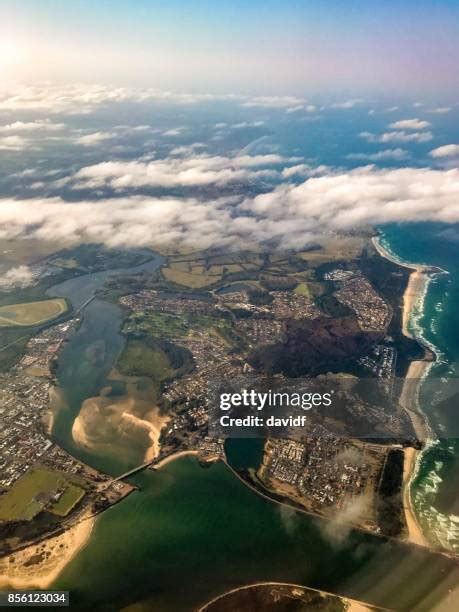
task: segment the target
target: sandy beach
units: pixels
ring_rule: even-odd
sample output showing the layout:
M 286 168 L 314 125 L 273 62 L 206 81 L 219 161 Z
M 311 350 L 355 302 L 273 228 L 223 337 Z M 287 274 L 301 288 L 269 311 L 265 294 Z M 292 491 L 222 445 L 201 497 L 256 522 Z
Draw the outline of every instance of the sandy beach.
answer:
M 413 448 L 409 447 L 404 449 L 404 462 L 403 479 L 404 483 L 403 498 L 403 505 L 408 533 L 408 540 L 413 543 L 423 546 L 430 546 L 424 535 L 415 515 L 411 500 L 410 483 L 415 471 L 418 452 L 420 452 Z
M 162 459 L 157 463 L 152 465 L 152 468 L 156 470 L 164 467 L 170 463 L 182 457 L 187 456 L 197 456 L 200 452 L 196 450 L 183 450 L 185 451 L 180 451 Z
M 20 589 L 35 588 L 46 589 L 53 583 L 65 567 L 88 542 L 96 519 L 92 516 L 85 514 L 78 523 L 61 534 L 30 546 L 0 559 L 0 588 L 7 587 Z
M 418 398 L 421 384 L 432 362 L 427 360 L 418 360 L 410 363 L 399 399 L 399 403 L 409 415 L 417 438 L 424 444 L 429 438 L 431 434 L 425 418 L 418 409 Z M 424 266 L 412 264 L 406 264 L 398 260 L 385 250 L 377 238 L 373 238 L 372 242 L 379 254 L 398 265 L 412 270 L 403 297 L 402 332 L 405 336 L 415 339 L 409 328 L 409 322 L 413 311 L 419 302 L 424 297 L 429 277 Z M 421 529 L 414 510 L 411 498 L 411 482 L 415 473 L 417 460 L 420 451 L 414 448 L 409 447 L 404 449 L 403 494 L 403 504 L 409 541 L 422 546 L 430 546 Z
M 426 271 L 426 267 L 421 265 L 404 263 L 400 261 L 385 249 L 381 244 L 377 236 L 372 239 L 372 244 L 380 255 L 399 266 L 412 270 L 403 297 L 402 332 L 406 337 L 413 338 L 409 330 L 409 320 L 413 310 L 418 302 L 423 297 L 429 277 Z

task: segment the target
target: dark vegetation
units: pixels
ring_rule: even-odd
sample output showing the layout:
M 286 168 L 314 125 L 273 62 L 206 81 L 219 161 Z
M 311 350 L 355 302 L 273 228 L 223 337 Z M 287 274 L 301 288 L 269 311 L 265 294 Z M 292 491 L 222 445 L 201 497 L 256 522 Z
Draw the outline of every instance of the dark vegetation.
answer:
M 381 528 L 383 534 L 394 537 L 400 535 L 404 525 L 403 516 L 403 501 L 402 494 L 404 455 L 402 449 L 391 449 L 388 454 L 387 459 L 382 472 L 377 502 L 377 508 L 378 522 Z
M 145 334 L 134 334 L 129 336 L 125 347 L 117 363 L 117 367 L 121 374 L 131 376 L 148 377 L 159 383 L 182 376 L 192 370 L 193 364 L 191 353 L 186 349 L 166 340 L 154 338 Z
M 350 317 L 332 319 L 324 317 L 316 320 L 293 320 L 288 322 L 286 331 L 287 339 L 285 343 L 265 347 L 255 350 L 249 358 L 249 363 L 255 368 L 269 374 L 282 373 L 289 377 L 297 377 L 307 375 L 316 375 L 328 372 L 338 372 L 345 371 L 348 363 L 367 353 L 370 347 L 378 338 L 378 334 L 372 334 L 361 331 L 355 319 Z

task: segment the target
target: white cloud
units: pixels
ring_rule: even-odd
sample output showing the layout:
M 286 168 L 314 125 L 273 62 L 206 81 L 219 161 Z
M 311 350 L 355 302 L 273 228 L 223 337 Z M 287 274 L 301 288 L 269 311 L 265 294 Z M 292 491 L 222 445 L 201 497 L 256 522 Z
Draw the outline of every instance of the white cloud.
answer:
M 30 122 L 17 121 L 12 123 L 0 126 L 0 132 L 7 133 L 27 132 L 48 130 L 53 131 L 61 130 L 65 128 L 65 124 L 61 123 L 55 123 L 49 120 L 45 119 L 46 120 L 37 120 Z
M 255 97 L 243 102 L 241 106 L 248 107 L 277 108 L 287 108 L 296 107 L 304 104 L 304 100 L 300 98 L 292 96 L 263 96 L 259 97 Z
M 192 187 L 210 185 L 224 185 L 236 182 L 246 182 L 253 179 L 273 176 L 273 171 L 261 168 L 284 163 L 289 160 L 277 154 L 259 155 L 240 155 L 230 158 L 223 156 L 211 156 L 202 154 L 191 157 L 172 157 L 160 160 L 144 161 L 117 161 L 105 162 L 81 168 L 71 179 L 65 179 L 63 183 L 69 183 L 75 189 L 109 187 L 116 190 L 125 190 L 130 188 L 151 187 L 161 187 L 165 188 L 180 187 Z
M 347 155 L 347 159 L 356 160 L 380 161 L 391 160 L 401 160 L 405 159 L 409 157 L 409 152 L 401 148 L 396 148 L 394 149 L 388 149 L 382 150 L 376 153 L 371 154 L 363 153 L 356 153 Z
M 438 114 L 446 114 L 450 112 L 451 112 L 452 108 L 450 107 L 438 107 L 428 111 L 428 112 Z
M 377 169 L 372 165 L 346 172 L 336 171 L 309 178 L 300 184 L 282 184 L 270 192 L 239 201 L 234 198 L 204 201 L 194 198 L 156 198 L 140 196 L 122 197 L 96 201 L 66 202 L 59 198 L 35 198 L 28 200 L 4 199 L 0 201 L 0 239 L 30 236 L 38 239 L 69 242 L 102 242 L 109 246 L 155 246 L 171 244 L 203 248 L 211 246 L 248 247 L 267 240 L 277 241 L 285 247 L 300 248 L 315 241 L 321 235 L 390 222 L 425 221 L 459 222 L 459 169 L 437 170 L 427 168 Z
M 301 105 L 298 105 L 287 108 L 286 112 L 290 114 L 293 113 L 299 112 L 304 110 L 305 108 L 303 104 L 299 104 Z
M 388 126 L 392 129 L 399 130 L 421 130 L 427 128 L 431 125 L 430 122 L 416 118 L 409 119 L 399 120 L 392 123 Z
M 29 146 L 29 140 L 17 135 L 12 135 L 10 136 L 0 137 L 0 150 L 9 151 L 22 151 Z
M 416 142 L 421 143 L 430 141 L 434 137 L 430 131 L 422 132 L 407 132 L 402 130 L 400 131 L 395 131 L 383 133 L 378 135 L 370 132 L 362 132 L 358 135 L 369 142 L 378 143 L 403 142 Z
M 33 281 L 33 274 L 29 267 L 25 265 L 22 265 L 12 268 L 11 268 L 4 273 L 0 275 L 0 289 L 9 289 L 13 287 L 25 287 L 30 285 Z
M 376 169 L 372 165 L 347 172 L 338 172 L 308 179 L 300 185 L 282 185 L 273 191 L 245 201 L 243 208 L 251 213 L 252 229 L 257 239 L 277 238 L 290 246 L 301 246 L 305 236 L 310 236 L 321 232 L 345 230 L 368 225 L 377 225 L 389 222 L 431 220 L 456 223 L 459 219 L 459 169 L 445 171 L 409 168 L 389 170 Z
M 78 144 L 85 146 L 93 146 L 97 145 L 102 142 L 110 139 L 116 136 L 115 133 L 99 131 L 93 133 L 87 134 L 77 138 L 75 141 Z
M 315 176 L 322 175 L 330 171 L 330 167 L 325 165 L 316 166 L 312 166 L 308 164 L 299 164 L 282 169 L 282 175 L 284 178 L 299 177 L 310 177 Z
M 430 151 L 430 156 L 435 158 L 439 158 L 459 156 L 459 144 L 447 144 L 449 145 L 444 145 Z
M 85 114 L 94 111 L 98 106 L 110 103 L 131 102 L 151 102 L 160 104 L 195 105 L 193 104 L 223 101 L 230 101 L 246 107 L 274 108 L 285 109 L 299 105 L 305 104 L 305 100 L 294 96 L 251 96 L 238 94 L 188 93 L 160 90 L 152 88 L 109 87 L 101 84 L 82 84 L 56 85 L 47 84 L 31 86 L 11 86 L 0 91 L 0 110 L 34 110 L 47 111 L 51 113 L 68 113 Z
M 287 108 L 286 112 L 290 114 L 302 111 L 307 112 L 315 112 L 317 109 L 315 105 L 309 104 L 307 105 L 302 104 L 298 105 Z
M 174 136 L 179 136 L 184 132 L 186 128 L 184 126 L 180 126 L 175 128 L 169 129 L 163 132 L 162 133 L 163 136 L 171 136 L 176 137 Z
M 189 145 L 184 145 L 175 147 L 170 151 L 170 155 L 187 156 L 194 154 L 197 150 L 201 150 L 206 148 L 208 146 L 204 143 L 200 142 L 196 142 Z
M 349 109 L 353 108 L 357 105 L 362 103 L 364 101 L 361 99 L 351 99 L 346 101 L 337 103 L 332 103 L 329 108 L 336 109 Z
M 245 121 L 230 125 L 230 129 L 241 129 L 253 127 L 262 127 L 265 123 L 264 121 L 260 120 L 256 121 L 250 121 L 252 122 Z

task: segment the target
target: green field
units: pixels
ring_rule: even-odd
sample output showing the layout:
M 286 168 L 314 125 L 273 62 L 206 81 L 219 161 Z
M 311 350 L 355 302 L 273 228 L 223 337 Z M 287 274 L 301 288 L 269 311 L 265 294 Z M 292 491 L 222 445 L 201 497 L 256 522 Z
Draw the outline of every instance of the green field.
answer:
M 205 329 L 211 334 L 217 334 L 228 343 L 228 334 L 231 326 L 228 320 L 201 314 L 185 314 L 175 315 L 161 312 L 157 313 L 153 312 L 141 313 L 137 313 L 128 317 L 123 327 L 123 333 L 128 334 L 137 333 L 146 334 L 152 338 L 166 338 L 171 339 L 185 337 L 193 330 L 200 329 Z
M 42 324 L 52 320 L 62 315 L 69 309 L 66 300 L 61 298 L 55 299 L 44 300 L 22 303 L 0 306 L 0 327 L 24 327 Z
M 175 370 L 171 367 L 167 354 L 159 347 L 152 347 L 140 340 L 129 339 L 123 351 L 117 364 L 120 373 L 132 376 L 145 376 L 160 381 L 172 376 Z
M 134 314 L 127 318 L 123 328 L 123 333 L 146 333 L 153 337 L 178 337 L 186 335 L 188 331 L 187 321 L 184 316 L 165 313 L 148 312 L 143 314 Z
M 0 521 L 29 521 L 44 509 L 60 516 L 65 516 L 85 494 L 84 489 L 70 482 L 63 473 L 42 468 L 34 468 L 19 478 L 7 492 L 0 497 Z M 61 494 L 58 500 L 52 499 L 57 495 Z
M 298 284 L 294 290 L 294 293 L 298 295 L 304 295 L 302 296 L 311 297 L 311 293 L 307 284 L 302 282 Z
M 50 509 L 52 513 L 62 517 L 67 516 L 69 513 L 84 496 L 86 492 L 82 488 L 78 486 L 73 484 L 69 484 L 59 499 Z
M 165 279 L 179 285 L 182 285 L 194 289 L 202 288 L 215 283 L 220 280 L 221 276 L 220 274 L 212 275 L 203 272 L 195 274 L 171 267 L 167 267 L 162 270 Z

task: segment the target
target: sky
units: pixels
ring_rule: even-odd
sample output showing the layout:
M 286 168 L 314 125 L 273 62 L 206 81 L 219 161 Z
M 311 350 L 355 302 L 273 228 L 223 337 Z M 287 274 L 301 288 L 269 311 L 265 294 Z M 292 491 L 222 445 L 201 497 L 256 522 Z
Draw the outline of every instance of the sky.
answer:
M 254 243 L 298 250 L 337 233 L 389 223 L 436 222 L 448 226 L 447 239 L 459 244 L 459 81 L 456 63 L 459 56 L 459 2 L 418 0 L 414 2 L 272 1 L 111 1 L 1 0 L 0 5 L 0 240 L 18 243 L 29 239 L 66 246 L 98 242 L 110 247 L 252 248 Z M 0 259 L 0 286 L 33 282 L 34 275 L 27 266 L 11 267 Z
M 459 96 L 457 60 L 459 56 L 459 2 L 455 0 L 360 0 L 274 0 L 192 0 L 109 0 L 64 2 L 56 0 L 2 0 L 0 7 L 0 75 L 3 81 L 30 82 L 49 80 L 57 82 L 99 82 L 128 86 L 148 86 L 195 92 L 332 96 L 336 95 L 429 96 L 450 100 Z

